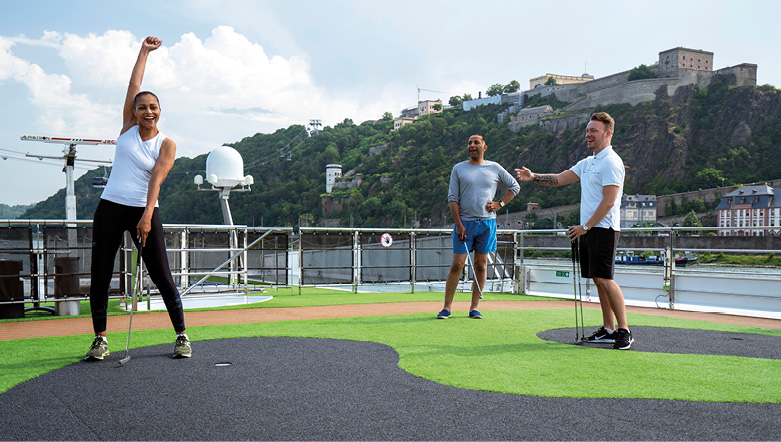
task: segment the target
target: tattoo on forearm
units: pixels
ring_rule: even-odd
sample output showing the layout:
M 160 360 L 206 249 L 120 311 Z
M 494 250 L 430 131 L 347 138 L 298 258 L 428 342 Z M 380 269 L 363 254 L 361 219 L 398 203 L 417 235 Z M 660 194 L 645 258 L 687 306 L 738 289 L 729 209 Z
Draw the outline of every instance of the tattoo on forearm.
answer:
M 533 181 L 539 184 L 549 186 L 554 186 L 558 185 L 558 180 L 555 174 L 534 174 Z

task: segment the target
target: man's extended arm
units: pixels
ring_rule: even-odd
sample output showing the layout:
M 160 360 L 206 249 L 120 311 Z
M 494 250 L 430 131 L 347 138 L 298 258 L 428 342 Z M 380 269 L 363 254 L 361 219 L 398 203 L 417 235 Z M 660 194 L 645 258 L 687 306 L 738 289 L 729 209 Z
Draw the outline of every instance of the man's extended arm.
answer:
M 520 169 L 515 169 L 519 181 L 531 181 L 545 186 L 554 187 L 566 185 L 573 183 L 579 180 L 579 178 L 573 171 L 569 169 L 557 174 L 545 174 L 533 173 L 527 167 L 523 167 Z

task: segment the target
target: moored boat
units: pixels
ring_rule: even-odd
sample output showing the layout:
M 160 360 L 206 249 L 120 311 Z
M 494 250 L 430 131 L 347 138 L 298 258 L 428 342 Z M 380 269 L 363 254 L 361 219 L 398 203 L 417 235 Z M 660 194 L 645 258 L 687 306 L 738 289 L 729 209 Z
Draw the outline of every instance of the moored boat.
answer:
M 651 255 L 646 257 L 644 256 L 621 254 L 616 256 L 615 263 L 626 265 L 660 266 L 664 265 L 664 260 L 661 256 Z M 675 258 L 676 267 L 683 267 L 687 265 L 696 263 L 698 259 L 696 255 L 688 255 L 683 257 L 677 256 Z

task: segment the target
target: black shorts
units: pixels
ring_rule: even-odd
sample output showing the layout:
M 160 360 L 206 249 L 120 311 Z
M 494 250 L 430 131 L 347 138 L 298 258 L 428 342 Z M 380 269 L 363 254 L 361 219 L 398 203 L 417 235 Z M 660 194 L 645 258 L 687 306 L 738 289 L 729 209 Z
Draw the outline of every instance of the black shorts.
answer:
M 580 237 L 580 254 L 581 276 L 587 278 L 594 278 L 613 279 L 615 267 L 615 258 L 620 232 L 610 228 L 605 228 L 593 227 L 584 235 Z

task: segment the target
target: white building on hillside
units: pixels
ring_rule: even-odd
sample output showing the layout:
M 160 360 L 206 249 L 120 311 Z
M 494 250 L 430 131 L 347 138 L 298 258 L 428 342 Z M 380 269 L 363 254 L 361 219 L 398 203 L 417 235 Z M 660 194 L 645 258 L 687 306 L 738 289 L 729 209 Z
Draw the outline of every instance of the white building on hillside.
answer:
M 757 185 L 755 186 L 745 186 L 737 189 L 722 197 L 720 203 L 716 208 L 717 216 L 717 226 L 732 228 L 725 230 L 719 230 L 719 236 L 758 236 L 777 235 L 781 234 L 781 188 L 773 188 L 767 185 Z M 765 227 L 765 229 L 755 229 L 747 230 L 746 227 Z
M 326 193 L 330 193 L 336 182 L 336 179 L 342 176 L 342 165 L 338 164 L 326 164 Z
M 625 195 L 622 196 L 620 211 L 620 224 L 621 228 L 627 228 L 641 225 L 646 222 L 652 223 L 656 224 L 657 214 L 657 203 L 655 195 Z

